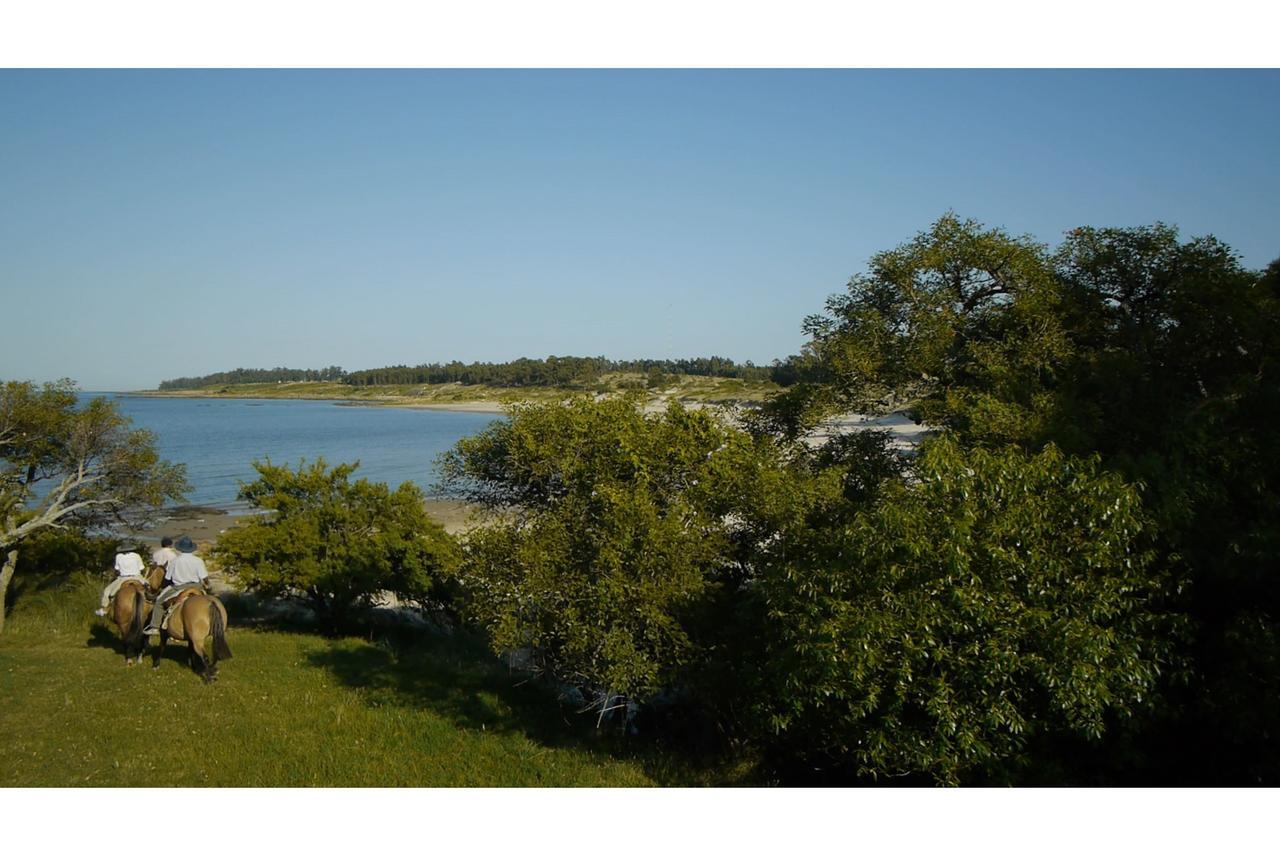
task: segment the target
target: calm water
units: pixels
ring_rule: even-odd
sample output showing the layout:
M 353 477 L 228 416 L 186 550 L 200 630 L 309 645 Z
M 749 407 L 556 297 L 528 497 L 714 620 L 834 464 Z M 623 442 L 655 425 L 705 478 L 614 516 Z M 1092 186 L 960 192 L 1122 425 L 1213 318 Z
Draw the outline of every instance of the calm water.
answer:
M 478 433 L 499 416 L 489 414 L 338 405 L 331 401 L 262 400 L 218 400 L 136 397 L 106 393 L 91 393 L 85 396 L 111 398 L 135 426 L 155 432 L 162 459 L 185 464 L 193 489 L 186 499 L 189 503 L 234 509 L 239 483 L 257 478 L 251 462 L 269 457 L 273 463 L 296 466 L 301 458 L 309 462 L 322 455 L 329 464 L 360 461 L 360 467 L 353 477 L 385 482 L 394 487 L 408 480 L 428 490 L 438 480 L 432 464 L 438 454 L 451 448 L 460 438 Z

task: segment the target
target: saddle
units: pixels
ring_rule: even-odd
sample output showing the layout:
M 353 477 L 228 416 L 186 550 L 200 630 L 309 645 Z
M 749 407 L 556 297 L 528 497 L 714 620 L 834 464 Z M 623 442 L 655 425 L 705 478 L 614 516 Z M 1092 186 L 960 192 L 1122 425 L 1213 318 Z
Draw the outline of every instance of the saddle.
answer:
M 202 586 L 198 583 L 187 586 L 176 595 L 162 604 L 164 611 L 161 627 L 167 629 L 171 617 L 185 601 L 195 595 L 201 595 L 204 591 Z
M 113 604 L 122 594 L 127 592 L 132 587 L 141 587 L 144 596 L 150 601 L 152 597 L 146 584 L 142 579 L 130 577 L 122 583 L 115 593 L 111 594 L 110 600 Z

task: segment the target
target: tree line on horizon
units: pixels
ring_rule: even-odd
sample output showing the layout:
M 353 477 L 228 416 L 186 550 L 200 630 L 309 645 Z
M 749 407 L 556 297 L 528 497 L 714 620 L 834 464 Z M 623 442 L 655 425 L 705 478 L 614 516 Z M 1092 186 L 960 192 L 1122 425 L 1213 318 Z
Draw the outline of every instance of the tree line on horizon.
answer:
M 159 391 L 182 390 L 193 390 L 211 386 L 277 382 L 323 381 L 342 381 L 348 373 L 338 366 L 331 366 L 323 369 L 294 369 L 282 367 L 267 369 L 255 369 L 237 368 L 230 371 L 218 372 L 198 377 L 183 377 L 161 381 L 158 387 Z
M 282 368 L 266 369 L 239 369 L 197 377 L 186 377 L 162 381 L 158 390 L 192 390 L 213 386 L 270 382 L 331 381 L 359 387 L 395 385 L 427 385 L 455 383 L 513 388 L 530 387 L 582 388 L 611 373 L 634 373 L 732 378 L 754 381 L 771 381 L 779 385 L 789 385 L 797 376 L 793 357 L 764 366 L 757 366 L 749 360 L 742 363 L 719 356 L 672 359 L 611 360 L 605 357 L 548 356 L 544 359 L 521 358 L 509 362 L 431 363 L 412 367 L 401 365 L 348 372 L 337 366 L 317 371 Z

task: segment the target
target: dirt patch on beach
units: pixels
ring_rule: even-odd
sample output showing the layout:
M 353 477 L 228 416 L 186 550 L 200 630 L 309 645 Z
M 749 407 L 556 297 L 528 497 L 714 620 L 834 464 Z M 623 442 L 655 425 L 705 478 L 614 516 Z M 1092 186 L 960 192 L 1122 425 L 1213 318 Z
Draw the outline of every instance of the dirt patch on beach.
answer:
M 200 550 L 204 550 L 215 542 L 224 531 L 240 523 L 244 518 L 249 518 L 249 514 L 232 512 L 219 508 L 195 506 L 178 507 L 166 513 L 167 519 L 156 527 L 145 534 L 145 540 L 154 541 L 157 546 L 161 538 L 168 536 L 176 541 L 183 536 L 188 536 L 196 543 Z

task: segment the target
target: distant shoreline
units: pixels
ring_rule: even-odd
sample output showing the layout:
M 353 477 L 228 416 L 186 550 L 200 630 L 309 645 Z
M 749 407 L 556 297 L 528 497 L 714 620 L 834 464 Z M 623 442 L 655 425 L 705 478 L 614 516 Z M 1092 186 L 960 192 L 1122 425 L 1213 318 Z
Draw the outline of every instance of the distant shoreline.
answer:
M 439 402 L 422 402 L 403 396 L 391 396 L 364 398 L 322 394 L 314 395 L 265 396 L 252 393 L 189 391 L 123 391 L 109 393 L 119 396 L 153 398 L 219 399 L 274 401 L 297 400 L 335 403 L 348 406 L 406 408 L 447 411 L 503 414 L 509 404 L 522 402 L 516 399 L 509 402 L 487 400 L 470 400 Z
M 723 377 L 672 375 L 659 384 L 650 387 L 644 374 L 613 374 L 592 385 L 571 387 L 465 385 L 459 382 L 434 384 L 359 386 L 327 381 L 308 381 L 231 384 L 190 389 L 121 391 L 114 394 L 133 397 L 262 400 L 306 400 L 339 402 L 345 405 L 380 406 L 475 413 L 501 414 L 513 405 L 562 401 L 585 396 L 606 396 L 640 393 L 647 408 L 676 400 L 689 405 L 757 405 L 780 390 L 773 382 Z

